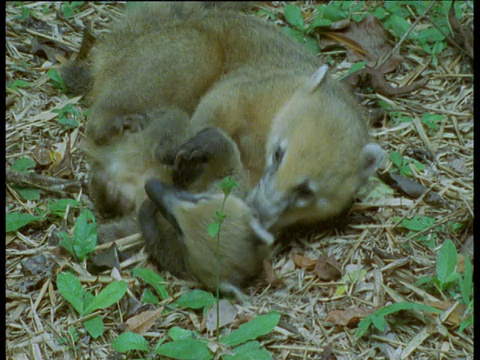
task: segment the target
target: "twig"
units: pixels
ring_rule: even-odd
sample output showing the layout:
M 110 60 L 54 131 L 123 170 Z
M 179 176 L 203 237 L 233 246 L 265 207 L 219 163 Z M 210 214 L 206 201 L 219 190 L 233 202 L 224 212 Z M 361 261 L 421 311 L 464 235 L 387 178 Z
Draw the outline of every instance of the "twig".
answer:
M 28 173 L 14 171 L 10 169 L 6 169 L 6 182 L 23 187 L 34 187 L 46 191 L 56 193 L 71 192 L 77 192 L 81 188 L 85 186 L 84 182 L 78 181 L 65 180 L 41 175 L 32 172 Z
M 432 2 L 429 7 L 425 10 L 423 14 L 418 17 L 407 32 L 404 34 L 400 40 L 390 52 L 379 62 L 375 68 L 377 70 L 383 66 L 388 60 L 392 55 L 396 53 L 400 46 L 406 39 L 416 26 L 419 22 L 430 10 L 436 2 L 437 1 L 432 1 Z

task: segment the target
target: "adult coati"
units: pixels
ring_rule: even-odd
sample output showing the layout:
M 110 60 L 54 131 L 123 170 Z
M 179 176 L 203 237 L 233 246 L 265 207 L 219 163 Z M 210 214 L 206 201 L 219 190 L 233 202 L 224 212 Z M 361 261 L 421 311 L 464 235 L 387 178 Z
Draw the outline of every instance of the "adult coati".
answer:
M 161 162 L 173 165 L 173 177 L 188 187 L 202 172 L 197 168 L 209 169 L 211 159 L 218 155 L 218 135 L 233 139 L 232 146 L 238 147 L 243 165 L 249 176 L 247 187 L 252 189 L 247 201 L 254 209 L 263 226 L 275 230 L 294 223 L 321 220 L 335 215 L 348 205 L 356 190 L 379 165 L 384 153 L 377 144 L 370 142 L 366 124 L 354 101 L 345 89 L 326 75 L 326 68 L 306 49 L 280 32 L 276 27 L 253 17 L 225 10 L 216 10 L 190 3 L 152 3 L 139 5 L 92 49 L 93 107 L 87 133 L 91 140 L 90 153 L 102 155 L 93 158 L 92 175 L 101 174 L 102 184 L 115 185 L 117 195 L 112 203 L 106 198 L 106 208 L 116 211 L 123 207 L 130 211 L 135 208 L 135 194 L 142 193 L 145 179 L 154 175 L 167 182 Z M 157 161 L 145 162 L 126 154 L 123 148 L 135 153 L 131 148 L 153 133 L 149 128 L 157 123 L 158 117 L 148 115 L 172 111 L 185 114 L 181 123 L 182 132 L 176 133 L 175 144 L 194 138 L 178 148 L 169 149 L 164 157 L 154 156 Z M 217 136 L 210 146 L 196 147 L 191 144 L 199 143 L 194 136 L 199 133 Z M 142 147 L 138 153 L 152 155 L 149 146 Z M 118 207 L 118 198 L 122 198 L 131 205 Z M 171 123 L 155 127 L 167 130 Z M 125 128 L 134 129 L 135 133 L 124 133 Z M 193 175 L 189 172 L 192 167 L 196 169 Z
M 251 280 L 263 273 L 264 260 L 269 258 L 274 237 L 259 224 L 252 214 L 252 210 L 239 198 L 232 194 L 224 201 L 224 194 L 208 192 L 197 194 L 193 194 L 153 179 L 146 183 L 145 189 L 149 199 L 145 200 L 140 208 L 138 217 L 140 222 L 147 252 L 152 260 L 162 268 L 180 276 L 185 271 L 194 276 L 210 290 L 216 289 L 217 239 L 209 236 L 207 228 L 215 219 L 213 215 L 223 207 L 223 213 L 226 217 L 222 224 L 218 255 L 220 259 L 219 278 L 219 287 L 222 292 L 235 294 L 241 300 L 243 296 L 240 289 L 249 284 Z M 165 218 L 172 226 L 165 226 Z M 170 241 L 174 238 L 175 242 Z

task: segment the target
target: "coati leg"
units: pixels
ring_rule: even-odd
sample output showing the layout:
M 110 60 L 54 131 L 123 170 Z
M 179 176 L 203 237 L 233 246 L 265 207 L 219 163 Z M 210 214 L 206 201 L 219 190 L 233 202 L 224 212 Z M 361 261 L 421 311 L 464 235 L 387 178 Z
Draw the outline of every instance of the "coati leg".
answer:
M 211 127 L 203 130 L 189 140 L 174 151 L 169 153 L 165 159 L 165 162 L 173 166 L 173 180 L 175 185 L 185 188 L 196 181 L 198 178 L 207 172 L 212 175 L 205 177 L 211 179 L 216 177 L 220 179 L 242 169 L 240 155 L 238 148 L 234 141 L 220 129 L 215 127 Z
M 178 235 L 172 225 L 159 214 L 157 206 L 147 198 L 142 204 L 138 213 L 138 220 L 144 241 L 146 250 L 149 255 L 151 261 L 155 263 L 159 269 L 168 271 L 173 275 L 179 277 L 185 277 L 186 273 L 184 261 L 181 246 L 177 239 Z

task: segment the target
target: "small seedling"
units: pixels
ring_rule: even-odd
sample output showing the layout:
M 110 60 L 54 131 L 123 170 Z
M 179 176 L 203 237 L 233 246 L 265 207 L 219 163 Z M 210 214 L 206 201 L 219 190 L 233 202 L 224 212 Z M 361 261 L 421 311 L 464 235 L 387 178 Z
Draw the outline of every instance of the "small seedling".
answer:
M 97 244 L 97 229 L 94 215 L 87 209 L 83 209 L 80 214 L 75 223 L 74 235 L 73 238 L 66 232 L 59 232 L 58 235 L 60 238 L 60 246 L 65 249 L 74 256 L 77 261 L 82 261 L 88 257 L 94 250 Z
M 67 273 L 60 273 L 57 277 L 57 288 L 61 295 L 71 304 L 82 318 L 93 313 L 94 311 L 107 308 L 116 303 L 124 296 L 127 290 L 127 283 L 124 281 L 113 282 L 107 286 L 95 296 L 84 288 L 82 286 L 80 282 L 73 274 Z M 87 331 L 93 338 L 97 338 L 104 333 L 104 326 L 102 318 L 98 315 L 83 322 Z
M 402 156 L 399 152 L 395 151 L 390 151 L 390 159 L 392 162 L 398 169 L 401 175 L 410 176 L 414 176 L 412 171 L 411 166 L 414 166 L 417 171 L 423 171 L 427 166 L 415 160 L 405 156 Z
M 81 113 L 71 104 L 67 104 L 67 105 L 60 109 L 54 109 L 51 111 L 58 114 L 58 119 L 59 123 L 69 128 L 75 128 L 79 126 L 79 124 L 76 119 L 81 116 Z

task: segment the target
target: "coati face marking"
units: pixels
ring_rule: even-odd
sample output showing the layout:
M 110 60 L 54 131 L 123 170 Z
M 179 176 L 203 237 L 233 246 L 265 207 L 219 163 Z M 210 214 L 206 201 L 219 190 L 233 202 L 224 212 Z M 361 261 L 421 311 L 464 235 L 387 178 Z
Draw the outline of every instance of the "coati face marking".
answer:
M 337 214 L 350 204 L 356 191 L 378 167 L 383 157 L 383 150 L 376 143 L 369 143 L 367 127 L 354 101 L 340 85 L 326 78 L 326 66 L 322 66 L 318 71 L 301 86 L 274 119 L 267 145 L 266 169 L 259 183 L 248 196 L 247 201 L 253 209 L 261 224 L 268 229 L 276 229 L 296 223 L 324 220 Z

